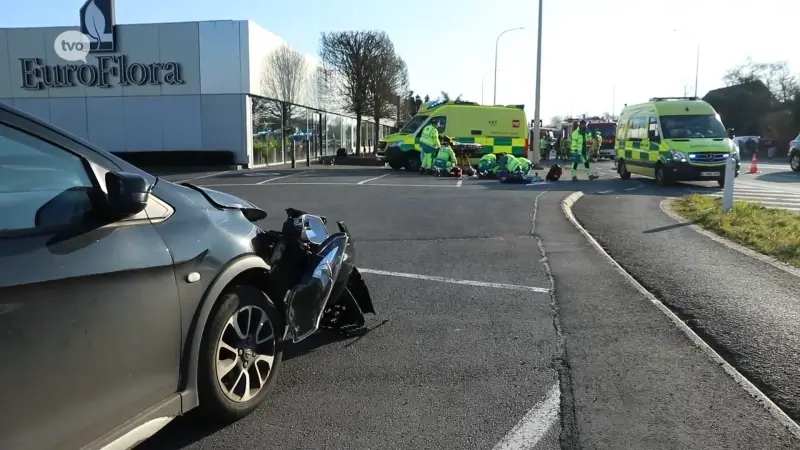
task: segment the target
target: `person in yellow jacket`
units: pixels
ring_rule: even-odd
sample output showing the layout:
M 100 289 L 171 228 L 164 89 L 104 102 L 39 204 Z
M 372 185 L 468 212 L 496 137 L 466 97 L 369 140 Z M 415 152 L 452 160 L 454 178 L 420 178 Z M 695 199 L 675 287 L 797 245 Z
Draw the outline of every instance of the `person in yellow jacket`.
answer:
M 446 174 L 449 174 L 453 168 L 457 163 L 457 158 L 452 148 L 448 144 L 440 146 L 437 154 L 433 162 L 433 167 L 440 170 Z
M 421 159 L 421 172 L 429 171 L 433 169 L 433 163 L 434 157 L 441 146 L 438 129 L 433 122 L 429 122 L 423 129 L 420 138 L 420 145 L 422 150 Z
M 577 128 L 573 130 L 570 141 L 571 142 L 572 170 L 572 181 L 578 181 L 577 174 L 577 169 L 579 164 L 583 164 L 585 173 L 591 181 L 600 177 L 593 173 L 590 168 L 590 162 L 588 148 L 593 138 L 591 131 L 587 129 L 585 120 L 581 120 Z

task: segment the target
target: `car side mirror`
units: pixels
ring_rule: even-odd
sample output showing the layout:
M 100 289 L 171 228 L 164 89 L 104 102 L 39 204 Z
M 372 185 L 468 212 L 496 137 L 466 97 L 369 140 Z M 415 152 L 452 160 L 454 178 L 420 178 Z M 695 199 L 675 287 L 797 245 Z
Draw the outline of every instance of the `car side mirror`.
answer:
M 735 132 L 734 128 L 728 128 L 727 131 L 727 136 L 729 139 L 733 139 L 735 137 L 734 130 Z
M 106 184 L 111 215 L 113 220 L 118 220 L 135 215 L 143 211 L 147 205 L 152 187 L 145 178 L 137 174 L 122 172 L 108 172 L 105 177 Z

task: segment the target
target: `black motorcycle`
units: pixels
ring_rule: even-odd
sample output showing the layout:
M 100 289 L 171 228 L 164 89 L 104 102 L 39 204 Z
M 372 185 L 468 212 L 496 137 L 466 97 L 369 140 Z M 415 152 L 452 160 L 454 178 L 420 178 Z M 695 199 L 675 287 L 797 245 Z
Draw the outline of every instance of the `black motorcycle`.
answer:
M 338 232 L 330 233 L 327 227 L 327 218 L 289 208 L 281 231 L 265 231 L 260 240 L 263 247 L 259 250 L 270 266 L 269 276 L 274 298 L 283 298 L 289 334 L 293 342 L 300 342 L 321 329 L 327 329 L 337 331 L 347 336 L 359 335 L 367 331 L 365 314 L 376 314 L 370 294 L 362 276 L 355 266 L 355 248 L 349 231 L 343 222 L 337 222 Z

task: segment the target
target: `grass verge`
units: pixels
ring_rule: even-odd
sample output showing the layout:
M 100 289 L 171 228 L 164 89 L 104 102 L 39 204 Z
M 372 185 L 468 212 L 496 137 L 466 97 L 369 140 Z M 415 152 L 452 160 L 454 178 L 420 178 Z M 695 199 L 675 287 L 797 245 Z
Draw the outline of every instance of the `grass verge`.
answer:
M 767 208 L 755 203 L 736 201 L 731 211 L 727 214 L 723 213 L 721 199 L 708 196 L 692 195 L 675 199 L 670 206 L 676 213 L 704 228 L 739 244 L 794 266 L 800 267 L 800 215 L 786 210 Z

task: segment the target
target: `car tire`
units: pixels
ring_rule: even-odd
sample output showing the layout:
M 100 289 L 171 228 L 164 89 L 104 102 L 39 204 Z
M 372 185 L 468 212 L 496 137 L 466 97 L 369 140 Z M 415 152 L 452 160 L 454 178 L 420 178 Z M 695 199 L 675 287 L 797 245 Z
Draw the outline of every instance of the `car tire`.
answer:
M 659 186 L 667 186 L 669 183 L 667 179 L 667 175 L 662 164 L 656 165 L 655 174 L 656 184 Z
M 800 151 L 795 151 L 790 157 L 790 165 L 791 169 L 795 172 L 800 172 Z
M 631 174 L 627 169 L 627 168 L 626 164 L 624 160 L 620 160 L 617 164 L 618 166 L 617 170 L 622 180 L 628 180 L 631 178 Z
M 203 337 L 198 365 L 199 412 L 206 418 L 216 422 L 232 422 L 244 417 L 260 405 L 275 385 L 281 364 L 284 323 L 283 317 L 269 297 L 263 292 L 251 286 L 236 286 L 223 293 L 212 310 Z M 269 372 L 264 376 L 265 368 Z
M 417 172 L 420 170 L 421 166 L 420 156 L 418 152 L 413 151 L 409 151 L 405 161 L 404 168 L 405 166 L 406 171 L 413 172 Z

